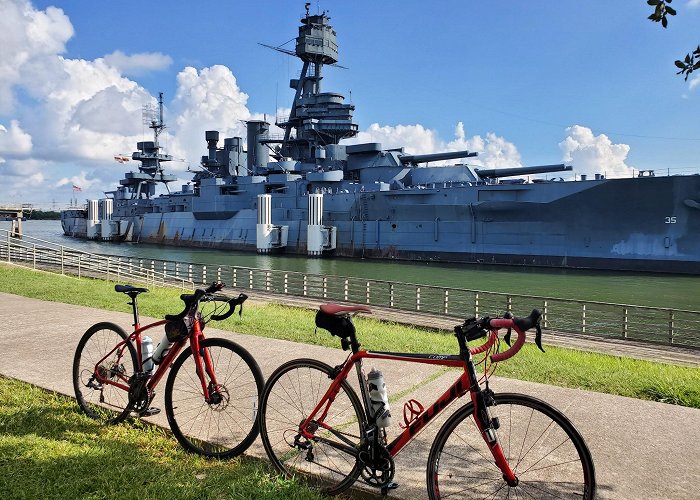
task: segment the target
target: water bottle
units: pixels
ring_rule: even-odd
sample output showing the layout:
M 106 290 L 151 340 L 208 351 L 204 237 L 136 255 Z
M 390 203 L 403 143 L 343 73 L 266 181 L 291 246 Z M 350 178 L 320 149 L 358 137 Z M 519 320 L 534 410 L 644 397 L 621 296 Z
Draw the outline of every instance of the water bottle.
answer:
M 153 346 L 152 339 L 148 336 L 143 336 L 141 340 L 141 346 L 142 366 L 143 370 L 146 374 L 150 375 L 154 372 L 153 350 Z
M 376 416 L 376 422 L 378 427 L 383 428 L 388 427 L 391 423 L 391 416 L 386 387 L 383 375 L 381 371 L 372 368 L 367 377 L 367 381 L 372 410 Z
M 156 348 L 153 354 L 153 360 L 155 364 L 160 364 L 165 357 L 166 357 L 169 350 L 172 347 L 173 343 L 168 340 L 167 336 L 166 334 Z

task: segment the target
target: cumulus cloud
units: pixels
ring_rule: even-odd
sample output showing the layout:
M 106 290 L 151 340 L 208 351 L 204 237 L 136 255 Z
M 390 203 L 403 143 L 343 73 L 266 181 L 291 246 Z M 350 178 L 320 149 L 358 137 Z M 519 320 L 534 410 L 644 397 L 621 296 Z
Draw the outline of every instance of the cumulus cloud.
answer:
M 9 129 L 0 123 L 0 158 L 4 155 L 26 155 L 32 151 L 32 137 L 21 128 L 17 120 L 11 120 Z
M 700 76 L 696 76 L 689 81 L 689 90 L 693 90 L 699 86 L 700 86 Z M 698 0 L 699 1 L 700 3 L 700 0 Z
M 199 71 L 192 67 L 186 67 L 177 76 L 177 92 L 172 105 L 172 113 L 174 120 L 175 135 L 170 146 L 173 155 L 187 159 L 191 163 L 198 163 L 197 159 L 206 153 L 206 145 L 203 133 L 208 130 L 219 130 L 221 138 L 236 136 L 245 137 L 245 125 L 243 121 L 251 119 L 251 113 L 247 107 L 248 95 L 241 91 L 234 76 L 228 67 L 216 65 Z
M 155 71 L 165 69 L 171 65 L 173 61 L 171 57 L 158 52 L 152 53 L 147 52 L 129 55 L 118 50 L 103 57 L 106 64 L 113 67 L 123 74 L 133 76 L 140 76 L 151 71 Z
M 687 5 L 691 8 L 696 8 L 700 7 L 700 0 L 689 0 Z
M 447 141 L 441 139 L 436 131 L 428 129 L 419 124 L 411 125 L 381 126 L 375 122 L 348 143 L 379 142 L 386 148 L 404 147 L 404 151 L 408 154 L 425 154 L 439 152 L 466 150 L 479 153 L 478 157 L 463 160 L 474 165 L 485 166 L 490 168 L 520 166 L 521 157 L 514 144 L 492 133 L 487 133 L 485 137 L 478 135 L 467 138 L 464 129 L 463 123 L 459 122 L 455 127 L 454 139 Z M 452 160 L 445 162 L 434 162 L 435 166 L 442 163 L 454 163 L 460 160 Z
M 625 163 L 630 147 L 625 144 L 615 144 L 604 134 L 594 135 L 591 129 L 579 125 L 575 125 L 566 129 L 567 137 L 558 145 L 563 153 L 563 160 L 573 166 L 576 173 L 589 175 L 602 174 L 609 178 L 622 177 L 629 177 L 633 175 L 633 169 Z

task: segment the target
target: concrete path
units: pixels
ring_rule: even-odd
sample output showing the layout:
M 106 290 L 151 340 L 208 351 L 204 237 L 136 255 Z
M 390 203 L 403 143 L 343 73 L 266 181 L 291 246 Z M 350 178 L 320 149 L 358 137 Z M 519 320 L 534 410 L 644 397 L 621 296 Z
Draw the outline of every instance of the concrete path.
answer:
M 600 498 L 621 500 L 649 498 L 682 499 L 699 498 L 697 480 L 700 475 L 700 410 L 591 392 L 494 377 L 492 387 L 498 392 L 522 392 L 548 401 L 567 415 L 585 438 L 594 456 Z M 97 321 L 112 321 L 129 330 L 131 315 L 32 299 L 0 293 L 0 374 L 19 379 L 72 396 L 71 366 L 75 348 L 84 331 Z M 256 357 L 266 378 L 283 362 L 300 357 L 314 357 L 333 365 L 342 361 L 347 354 L 340 350 L 238 334 L 207 328 L 208 337 L 225 337 L 240 343 Z M 456 371 L 441 372 L 427 365 L 388 362 L 381 365 L 390 393 L 397 394 L 412 388 L 400 401 L 392 403 L 398 416 L 405 400 L 415 398 L 427 405 L 443 392 L 456 377 Z M 425 464 L 432 439 L 446 418 L 459 406 L 455 403 L 396 458 L 396 479 L 401 486 L 390 495 L 396 498 L 425 498 Z M 259 440 L 248 450 L 251 455 L 265 457 Z M 168 425 L 162 413 L 149 419 L 158 425 Z M 162 386 L 154 404 L 162 408 Z M 396 422 L 392 428 L 394 435 L 399 430 Z

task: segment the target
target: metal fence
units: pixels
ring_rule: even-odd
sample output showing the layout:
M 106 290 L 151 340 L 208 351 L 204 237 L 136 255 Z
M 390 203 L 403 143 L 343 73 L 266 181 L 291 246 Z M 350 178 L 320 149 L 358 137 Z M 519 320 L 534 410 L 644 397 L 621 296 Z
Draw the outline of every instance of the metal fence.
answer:
M 216 266 L 172 261 L 91 254 L 29 237 L 19 239 L 11 237 L 6 230 L 0 246 L 0 260 L 36 269 L 42 269 L 78 276 L 90 276 L 116 281 L 127 281 L 159 286 L 172 286 L 189 289 L 218 279 L 234 287 L 270 293 L 314 298 L 337 302 L 351 302 L 406 311 L 416 311 L 458 318 L 469 316 L 499 315 L 506 311 L 523 316 L 536 307 L 543 312 L 543 328 L 559 332 L 700 348 L 700 311 L 695 311 L 600 302 L 563 299 L 387 281 L 362 278 L 229 266 Z

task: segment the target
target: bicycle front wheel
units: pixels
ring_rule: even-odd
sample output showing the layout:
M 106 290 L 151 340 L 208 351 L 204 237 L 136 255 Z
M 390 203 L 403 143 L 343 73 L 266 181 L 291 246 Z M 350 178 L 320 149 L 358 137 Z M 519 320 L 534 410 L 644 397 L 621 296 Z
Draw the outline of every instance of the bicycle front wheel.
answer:
M 338 394 L 332 402 L 326 402 L 306 430 L 314 435 L 310 439 L 301 435 L 300 426 L 319 403 L 333 381 L 330 375 L 332 368 L 324 363 L 310 359 L 297 359 L 282 365 L 272 374 L 265 387 L 261 400 L 260 424 L 261 428 L 261 439 L 268 456 L 276 468 L 288 478 L 299 476 L 306 480 L 313 486 L 328 494 L 337 494 L 351 486 L 360 474 L 361 468 L 356 456 L 359 443 L 364 432 L 364 412 L 357 395 L 345 380 L 341 384 Z
M 115 324 L 107 322 L 103 322 L 94 325 L 87 330 L 80 340 L 75 353 L 72 373 L 74 389 L 78 405 L 88 416 L 106 424 L 113 424 L 123 421 L 130 413 L 128 389 L 129 379 L 137 370 L 137 356 L 135 347 L 130 342 L 126 342 L 107 356 L 119 343 L 129 338 L 122 328 Z M 115 384 L 121 384 L 125 389 L 119 387 Z
M 492 417 L 497 417 L 500 424 L 497 435 L 504 454 L 519 481 L 516 487 L 508 487 L 474 421 L 472 403 L 465 405 L 447 420 L 436 437 L 430 452 L 427 471 L 428 498 L 526 498 L 549 499 L 593 499 L 595 495 L 595 477 L 593 461 L 585 441 L 567 418 L 552 406 L 538 399 L 518 394 L 495 394 L 495 405 L 489 408 Z
M 197 373 L 195 360 L 190 346 L 176 359 L 168 377 L 165 390 L 165 406 L 167 418 L 172 431 L 179 443 L 188 451 L 209 457 L 222 459 L 236 456 L 244 452 L 252 443 L 258 435 L 257 413 L 260 393 L 263 387 L 263 377 L 257 363 L 250 353 L 241 346 L 229 340 L 218 338 L 211 338 L 200 342 L 202 354 L 207 350 L 211 359 L 216 380 L 215 385 L 206 371 L 203 375 L 210 397 L 209 401 L 205 400 L 201 380 Z

